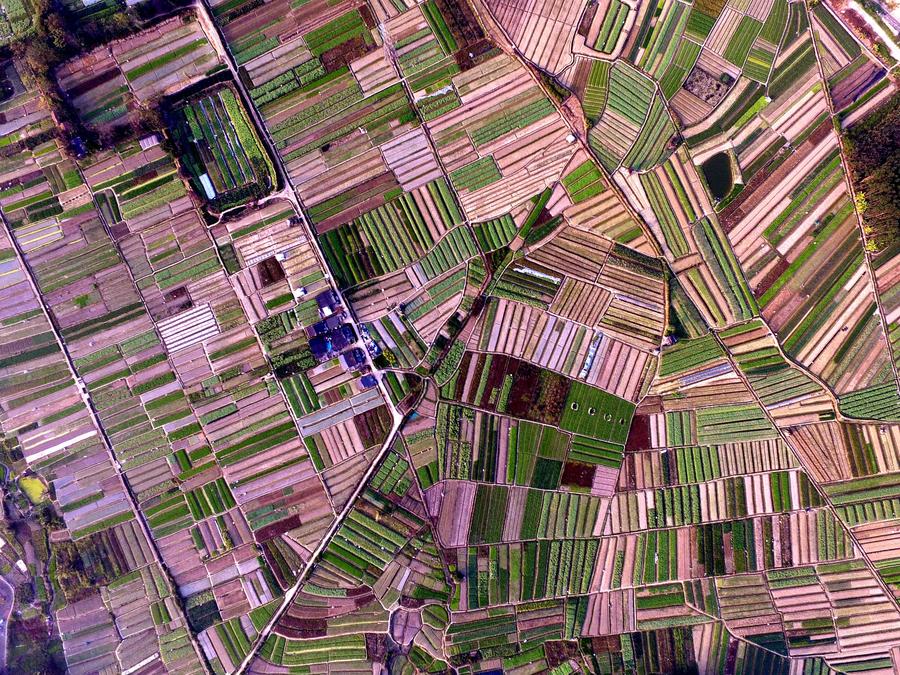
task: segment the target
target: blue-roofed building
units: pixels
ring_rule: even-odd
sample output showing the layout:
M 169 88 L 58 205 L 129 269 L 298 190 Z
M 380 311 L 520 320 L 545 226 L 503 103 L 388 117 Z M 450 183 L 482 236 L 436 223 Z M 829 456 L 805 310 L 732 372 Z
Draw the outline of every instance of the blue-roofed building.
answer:
M 346 367 L 350 370 L 354 370 L 358 369 L 366 364 L 366 359 L 365 352 L 360 348 L 355 348 L 342 354 L 341 357 Z

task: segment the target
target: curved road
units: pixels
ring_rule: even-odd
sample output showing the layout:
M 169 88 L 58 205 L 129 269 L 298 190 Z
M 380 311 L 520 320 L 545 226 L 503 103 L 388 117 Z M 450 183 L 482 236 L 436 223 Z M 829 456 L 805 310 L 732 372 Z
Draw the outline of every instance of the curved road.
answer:
M 4 622 L 0 628 L 0 672 L 5 672 L 6 668 L 6 658 L 8 635 L 7 633 L 9 621 L 14 604 L 14 589 L 6 580 L 0 577 L 0 618 Z

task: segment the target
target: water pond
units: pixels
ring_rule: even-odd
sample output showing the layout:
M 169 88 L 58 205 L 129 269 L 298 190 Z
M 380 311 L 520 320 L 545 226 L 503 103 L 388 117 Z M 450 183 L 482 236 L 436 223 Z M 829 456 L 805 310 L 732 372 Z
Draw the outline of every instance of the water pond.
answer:
M 701 169 L 712 194 L 716 200 L 720 200 L 727 196 L 731 190 L 733 185 L 730 159 L 727 153 L 722 152 L 712 156 L 701 165 Z

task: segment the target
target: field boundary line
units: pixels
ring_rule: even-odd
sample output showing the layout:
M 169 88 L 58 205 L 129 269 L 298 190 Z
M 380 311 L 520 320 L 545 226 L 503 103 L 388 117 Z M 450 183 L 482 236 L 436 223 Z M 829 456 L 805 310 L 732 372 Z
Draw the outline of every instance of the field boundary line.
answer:
M 172 575 L 162 556 L 144 515 L 139 506 L 134 492 L 115 454 L 112 443 L 101 421 L 90 394 L 78 373 L 60 329 L 37 285 L 35 274 L 25 258 L 23 251 L 4 215 L 0 213 L 0 219 L 15 251 L 18 260 L 46 319 L 63 356 L 71 376 L 100 439 L 121 484 L 129 505 L 154 556 L 154 561 L 159 567 L 176 602 L 180 616 L 200 665 L 205 673 L 210 673 L 205 656 L 197 642 L 195 634 L 191 628 L 184 610 L 184 601 L 179 592 Z M 105 233 L 109 236 L 105 221 L 98 210 L 99 217 L 104 226 Z M 141 306 L 146 310 L 142 299 Z M 116 249 L 117 257 L 120 252 Z M 83 177 L 79 168 L 79 174 Z
M 871 253 L 868 248 L 869 243 L 861 215 L 856 207 L 856 193 L 850 173 L 850 167 L 845 150 L 843 134 L 836 130 L 841 128 L 834 109 L 834 103 L 829 90 L 828 83 L 820 56 L 818 43 L 813 25 L 812 8 L 809 0 L 803 0 L 809 18 L 808 29 L 816 59 L 816 63 L 826 102 L 836 138 L 842 166 L 845 184 L 852 203 L 858 231 L 861 240 L 864 263 L 881 325 L 884 343 L 887 350 L 894 378 L 894 385 L 900 395 L 900 372 L 895 356 L 891 347 L 889 326 L 886 313 L 878 289 L 877 280 L 871 264 Z M 859 42 L 854 33 L 850 32 L 854 39 Z
M 264 628 L 259 631 L 250 649 L 244 659 L 234 672 L 234 675 L 240 675 L 246 671 L 255 659 L 258 652 L 281 618 L 291 607 L 295 598 L 305 582 L 306 578 L 316 565 L 321 554 L 329 544 L 349 514 L 355 506 L 359 497 L 368 485 L 372 477 L 380 466 L 383 459 L 391 449 L 406 417 L 392 409 L 394 416 L 393 425 L 390 433 L 351 495 L 339 516 L 334 519 L 327 532 L 322 538 L 299 573 L 296 582 L 285 594 L 282 602 Z
M 752 394 L 756 403 L 762 410 L 769 422 L 776 431 L 779 437 L 791 450 L 803 471 L 807 474 L 807 478 L 820 495 L 835 519 L 845 531 L 862 559 L 889 601 L 900 616 L 900 599 L 896 598 L 882 577 L 878 574 L 877 569 L 849 525 L 844 520 L 840 518 L 829 494 L 824 490 L 807 465 L 802 456 L 790 442 L 788 434 L 778 425 L 775 419 L 762 402 L 758 394 L 739 367 L 733 356 L 718 334 L 713 331 L 716 340 L 722 349 L 727 353 L 729 361 L 740 379 Z

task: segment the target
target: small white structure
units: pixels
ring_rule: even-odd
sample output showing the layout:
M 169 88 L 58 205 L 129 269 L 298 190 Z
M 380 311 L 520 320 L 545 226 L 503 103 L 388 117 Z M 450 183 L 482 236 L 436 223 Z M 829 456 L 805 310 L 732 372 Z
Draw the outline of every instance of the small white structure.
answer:
M 214 199 L 216 196 L 216 192 L 214 187 L 207 173 L 205 173 L 201 175 L 200 174 L 199 179 L 208 199 Z
M 159 138 L 157 134 L 152 134 L 143 138 L 139 141 L 141 149 L 145 151 L 159 144 Z
M 216 335 L 220 332 L 213 312 L 209 304 L 205 303 L 158 322 L 159 331 L 167 350 L 171 353 L 194 345 Z

